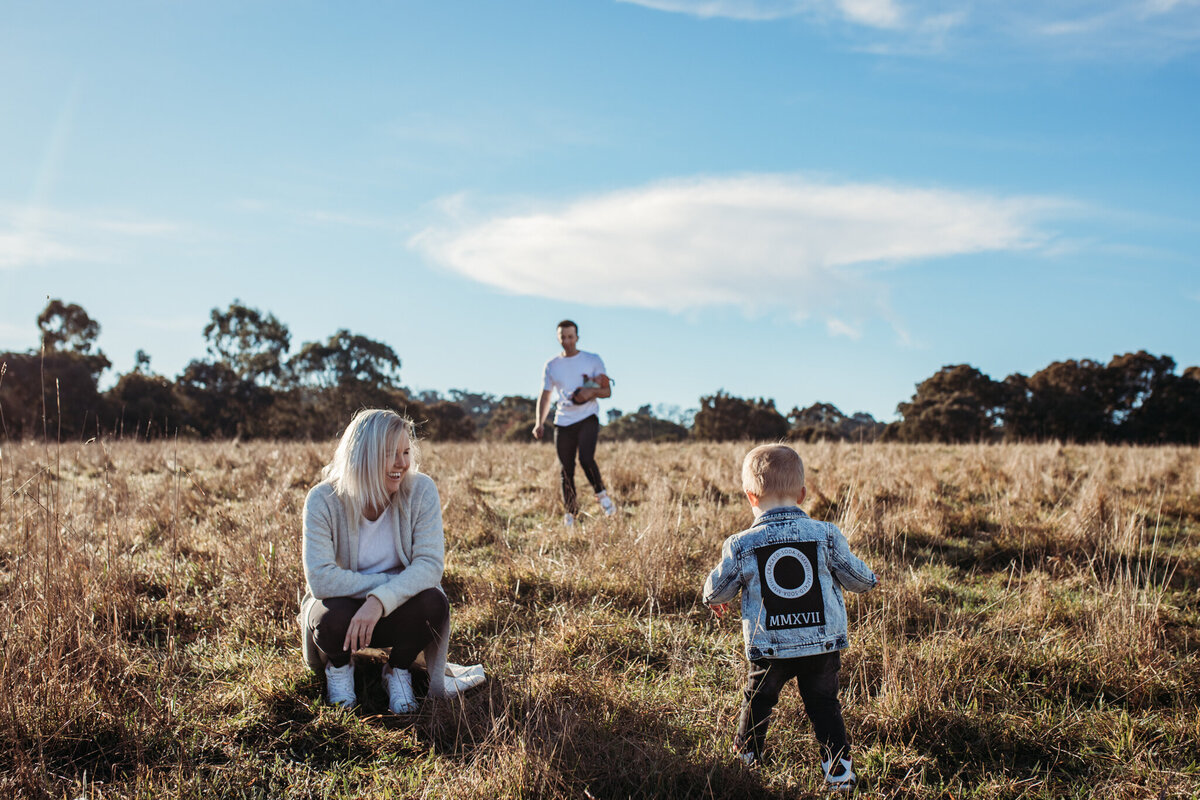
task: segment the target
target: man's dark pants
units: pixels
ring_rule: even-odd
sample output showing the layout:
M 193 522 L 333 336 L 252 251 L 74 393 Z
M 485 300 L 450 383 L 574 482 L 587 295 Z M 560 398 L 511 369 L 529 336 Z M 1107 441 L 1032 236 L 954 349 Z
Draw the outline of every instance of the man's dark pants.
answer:
M 600 422 L 595 414 L 573 424 L 564 426 L 555 425 L 554 437 L 557 453 L 561 466 L 561 484 L 564 503 L 568 512 L 574 515 L 578 513 L 578 503 L 574 477 L 575 471 L 576 452 L 585 475 L 596 493 L 604 492 L 604 486 L 595 457 Z

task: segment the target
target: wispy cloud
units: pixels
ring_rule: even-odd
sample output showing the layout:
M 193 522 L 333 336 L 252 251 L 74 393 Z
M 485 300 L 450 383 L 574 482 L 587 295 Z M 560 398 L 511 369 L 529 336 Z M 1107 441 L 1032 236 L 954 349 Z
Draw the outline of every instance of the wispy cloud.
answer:
M 253 197 L 240 197 L 229 201 L 228 207 L 238 214 L 309 226 L 315 225 L 335 229 L 351 229 L 374 230 L 397 234 L 410 234 L 414 227 L 398 216 L 354 211 L 298 207 Z
M 168 317 L 146 316 L 144 317 L 127 317 L 123 321 L 127 328 L 144 328 L 149 330 L 167 332 L 192 332 L 200 330 L 210 321 L 205 317 L 173 316 Z
M 771 20 L 803 15 L 837 15 L 856 23 L 873 27 L 890 28 L 900 21 L 901 12 L 895 0 L 617 0 L 670 12 L 685 13 L 704 18 L 720 17 L 752 21 Z
M 167 237 L 183 230 L 177 223 L 143 218 L 127 213 L 99 212 L 70 212 L 39 207 L 27 208 L 0 208 L 0 269 L 15 269 L 67 262 L 105 262 L 113 260 L 130 240 Z
M 12 229 L 0 232 L 0 269 L 11 269 L 79 258 L 82 252 L 67 244 L 56 240 L 37 230 Z
M 855 341 L 861 339 L 862 335 L 861 329 L 835 317 L 832 317 L 826 320 L 826 329 L 830 336 L 842 336 Z
M 1200 47 L 1200 0 L 1073 0 L 1049 4 L 1043 0 L 1009 0 L 1002 2 L 931 0 L 617 0 L 660 10 L 707 18 L 716 17 L 748 21 L 764 21 L 795 17 L 845 23 L 828 29 L 835 35 L 848 37 L 851 46 L 874 53 L 917 54 L 944 51 L 958 45 L 974 49 L 989 43 L 1005 48 L 1033 47 L 1057 56 L 1098 58 L 1116 55 L 1157 59 L 1170 58 Z
M 830 334 L 854 337 L 860 330 L 844 320 L 865 311 L 888 318 L 878 269 L 929 259 L 986 252 L 1040 249 L 1052 243 L 1054 237 L 1040 226 L 1046 216 L 1066 208 L 1066 202 L 1044 197 L 1001 197 L 969 192 L 878 184 L 838 184 L 785 175 L 749 175 L 668 182 L 579 199 L 566 205 L 470 221 L 461 197 L 446 205 L 454 210 L 454 221 L 422 231 L 409 242 L 434 261 L 475 280 L 509 292 L 597 304 L 663 309 L 675 312 L 713 306 L 737 306 L 752 314 L 774 309 L 802 318 L 814 315 L 824 320 Z
M 0 341 L 9 342 L 31 340 L 35 338 L 31 333 L 32 330 L 37 330 L 31 325 L 20 325 L 10 322 L 0 321 Z M 12 346 L 7 344 L 0 346 L 6 349 Z

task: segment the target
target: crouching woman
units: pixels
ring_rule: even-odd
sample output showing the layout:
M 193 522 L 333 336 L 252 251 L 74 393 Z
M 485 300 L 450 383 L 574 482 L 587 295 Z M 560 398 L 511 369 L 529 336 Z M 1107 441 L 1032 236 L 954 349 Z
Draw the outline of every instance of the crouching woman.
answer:
M 323 480 L 307 494 L 303 516 L 303 565 L 307 585 L 299 616 L 307 665 L 325 675 L 328 701 L 348 708 L 357 702 L 354 674 L 354 653 L 366 647 L 391 649 L 382 671 L 392 713 L 410 713 L 419 707 L 413 689 L 410 666 L 423 651 L 430 679 L 428 695 L 444 697 L 450 606 L 440 586 L 444 564 L 444 539 L 439 494 L 431 478 L 420 473 L 417 446 L 411 421 L 389 410 L 360 410 L 342 435 L 332 461 L 322 471 Z

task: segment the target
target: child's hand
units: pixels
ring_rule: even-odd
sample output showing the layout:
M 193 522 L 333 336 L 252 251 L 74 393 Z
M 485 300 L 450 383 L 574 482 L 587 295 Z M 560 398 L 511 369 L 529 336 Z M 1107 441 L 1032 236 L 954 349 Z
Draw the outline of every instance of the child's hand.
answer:
M 723 604 L 710 605 L 709 607 L 718 619 L 724 618 L 723 617 L 728 608 L 728 603 L 721 603 Z

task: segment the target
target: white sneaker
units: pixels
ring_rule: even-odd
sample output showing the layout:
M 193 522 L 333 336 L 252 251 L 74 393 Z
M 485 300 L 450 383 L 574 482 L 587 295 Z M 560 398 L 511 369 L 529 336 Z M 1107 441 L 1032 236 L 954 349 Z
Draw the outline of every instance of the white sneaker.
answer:
M 564 514 L 563 521 L 563 525 L 568 528 L 573 527 L 575 523 L 575 519 L 574 515 L 568 512 Z
M 408 714 L 419 710 L 419 704 L 414 695 L 411 673 L 405 669 L 393 668 L 386 664 L 383 668 L 383 679 L 389 699 L 389 708 L 393 714 Z
M 597 495 L 598 501 L 606 516 L 611 516 L 615 514 L 616 510 L 615 505 L 606 493 Z
M 856 781 L 856 776 L 852 768 L 852 760 L 839 757 L 837 766 L 833 765 L 833 760 L 821 762 L 827 786 L 833 789 L 841 791 L 849 791 L 854 785 Z
M 355 689 L 354 670 L 353 661 L 342 667 L 335 667 L 330 663 L 326 665 L 325 673 L 327 682 L 327 698 L 331 704 L 345 708 L 351 708 L 356 704 L 357 700 Z

